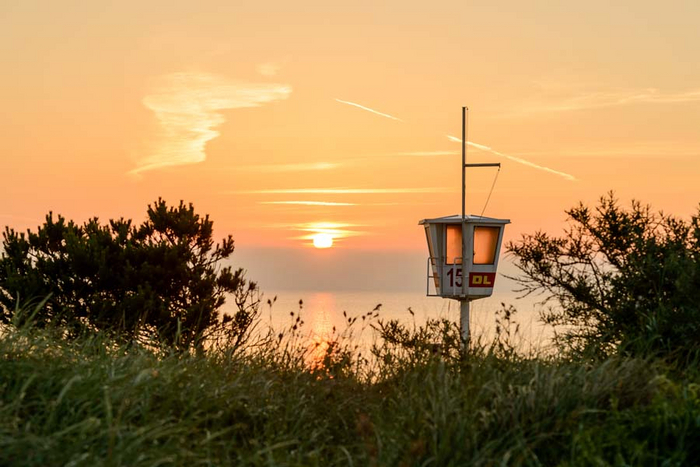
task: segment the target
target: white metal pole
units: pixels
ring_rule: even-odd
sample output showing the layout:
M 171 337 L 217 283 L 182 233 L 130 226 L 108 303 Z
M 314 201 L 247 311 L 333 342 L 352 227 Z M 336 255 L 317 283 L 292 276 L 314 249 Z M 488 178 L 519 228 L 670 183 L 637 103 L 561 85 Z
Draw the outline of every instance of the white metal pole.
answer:
M 470 337 L 470 328 L 469 324 L 470 314 L 470 303 L 468 299 L 460 300 L 460 326 L 462 339 L 464 347 L 467 348 L 469 347 Z
M 467 242 L 465 229 L 466 217 L 466 171 L 467 139 L 468 135 L 467 130 L 468 106 L 462 107 L 462 206 L 462 217 L 461 221 L 462 235 L 462 298 L 460 301 L 460 326 L 462 341 L 465 350 L 469 347 L 470 337 L 470 328 L 469 324 L 470 312 L 470 308 L 469 299 L 465 296 L 468 288 L 468 283 L 469 279 L 467 269 L 467 261 L 471 261 L 471 255 L 467 255 Z
M 465 171 L 466 157 L 466 113 L 468 108 L 464 106 L 462 108 L 462 169 L 461 167 L 462 172 L 462 220 L 463 222 L 465 217 L 466 211 L 465 207 L 466 201 L 466 175 Z
M 464 297 L 467 291 L 469 277 L 467 271 L 467 262 L 469 255 L 467 253 L 467 242 L 465 229 L 466 215 L 466 167 L 467 145 L 467 129 L 468 107 L 464 106 L 462 108 L 462 195 L 462 215 L 461 222 L 462 244 L 461 264 L 462 274 L 462 285 L 460 293 Z

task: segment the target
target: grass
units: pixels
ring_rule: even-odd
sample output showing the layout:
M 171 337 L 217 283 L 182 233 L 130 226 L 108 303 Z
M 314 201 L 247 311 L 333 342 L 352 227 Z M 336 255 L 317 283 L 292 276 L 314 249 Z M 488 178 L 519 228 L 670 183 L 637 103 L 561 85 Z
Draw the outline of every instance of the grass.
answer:
M 457 350 L 455 329 L 444 322 L 431 322 L 419 329 L 388 322 L 381 326 L 382 339 L 375 344 L 372 359 L 366 359 L 347 341 L 335 339 L 320 358 L 309 362 L 309 349 L 294 333 L 249 346 L 241 352 L 223 348 L 197 355 L 156 352 L 142 348 L 117 346 L 97 335 L 66 343 L 52 330 L 6 330 L 0 339 L 0 465 L 147 465 L 378 465 L 688 465 L 700 460 L 700 378 L 695 364 L 680 371 L 664 362 L 617 357 L 597 362 L 573 361 L 562 358 L 518 355 L 503 343 L 479 346 L 465 355 Z

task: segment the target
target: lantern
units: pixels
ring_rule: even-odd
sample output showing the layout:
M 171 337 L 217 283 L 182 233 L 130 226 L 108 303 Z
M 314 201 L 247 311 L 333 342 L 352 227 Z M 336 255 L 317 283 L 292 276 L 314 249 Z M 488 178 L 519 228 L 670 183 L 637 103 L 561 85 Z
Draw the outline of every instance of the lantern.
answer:
M 493 293 L 504 228 L 509 220 L 470 215 L 463 217 L 457 215 L 423 220 L 418 223 L 424 226 L 428 245 L 429 256 L 427 262 L 428 277 L 426 291 L 428 296 L 437 296 L 459 300 L 471 300 L 488 297 Z

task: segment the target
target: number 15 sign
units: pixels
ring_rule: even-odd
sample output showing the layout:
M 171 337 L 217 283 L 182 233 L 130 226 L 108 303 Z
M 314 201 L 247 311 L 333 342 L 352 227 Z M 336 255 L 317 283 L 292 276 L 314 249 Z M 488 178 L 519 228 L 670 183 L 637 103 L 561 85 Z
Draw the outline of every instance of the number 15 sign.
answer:
M 473 272 L 469 274 L 469 280 L 468 287 L 475 287 L 490 288 L 494 286 L 496 273 L 488 272 Z M 456 265 L 449 268 L 446 274 L 450 288 L 462 288 L 462 269 L 461 265 Z

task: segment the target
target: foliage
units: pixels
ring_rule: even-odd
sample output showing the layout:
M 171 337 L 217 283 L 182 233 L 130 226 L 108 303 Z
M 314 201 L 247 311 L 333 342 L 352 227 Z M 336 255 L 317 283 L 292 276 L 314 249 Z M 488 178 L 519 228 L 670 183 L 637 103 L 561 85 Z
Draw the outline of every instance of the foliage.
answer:
M 593 209 L 580 205 L 568 211 L 569 227 L 560 238 L 541 232 L 523 236 L 521 241 L 507 245 L 524 276 L 515 278 L 526 293 L 543 292 L 557 304 L 542 314 L 547 323 L 564 326 L 563 339 L 570 349 L 604 355 L 620 349 L 637 354 L 652 354 L 688 358 L 700 350 L 700 215 L 695 215 L 689 222 L 661 213 L 656 214 L 648 207 L 634 201 L 629 209 L 621 208 L 611 192 Z
M 690 465 L 700 454 L 696 441 L 700 435 L 700 407 L 697 362 L 681 375 L 660 361 L 617 356 L 593 364 L 546 358 L 502 357 L 488 349 L 471 351 L 456 361 L 437 352 L 419 360 L 405 361 L 399 352 L 375 363 L 371 373 L 345 360 L 357 358 L 357 353 L 332 361 L 327 371 L 320 371 L 317 361 L 299 361 L 310 341 L 291 346 L 287 337 L 248 342 L 244 352 L 230 352 L 223 347 L 199 353 L 157 355 L 138 346 L 115 346 L 99 335 L 67 341 L 50 327 L 43 329 L 8 328 L 0 337 L 0 465 L 398 465 Z M 452 330 L 444 329 L 446 336 L 417 326 L 408 337 L 411 344 L 428 350 L 432 343 L 453 341 Z M 289 329 L 303 321 L 295 314 Z M 427 342 L 412 338 L 418 335 L 429 336 Z
M 461 332 L 455 323 L 445 319 L 428 319 L 424 325 L 420 326 L 416 325 L 415 320 L 411 325 L 396 319 L 385 321 L 380 319 L 373 326 L 381 337 L 371 348 L 372 355 L 383 364 L 379 368 L 392 372 L 423 365 L 427 362 L 438 359 L 451 366 L 459 365 L 463 358 Z M 382 374 L 384 378 L 393 377 L 393 374 Z M 409 309 L 413 316 L 413 311 Z
M 213 240 L 213 222 L 195 213 L 192 204 L 170 207 L 160 199 L 147 209 L 147 219 L 139 226 L 126 219 L 112 220 L 103 225 L 96 217 L 80 225 L 49 213 L 44 224 L 35 232 L 19 233 L 7 227 L 3 236 L 3 251 L 0 257 L 0 322 L 21 325 L 26 317 L 19 312 L 18 302 L 47 297 L 44 305 L 33 314 L 31 322 L 38 326 L 62 325 L 70 338 L 85 332 L 102 332 L 127 340 L 139 339 L 183 349 L 201 345 L 203 338 L 213 333 L 225 331 L 240 343 L 245 340 L 258 308 L 257 285 L 245 280 L 243 270 L 219 267 L 218 263 L 232 254 L 235 244 L 230 236 L 217 245 Z M 218 312 L 229 293 L 233 295 L 238 312 L 221 320 Z

